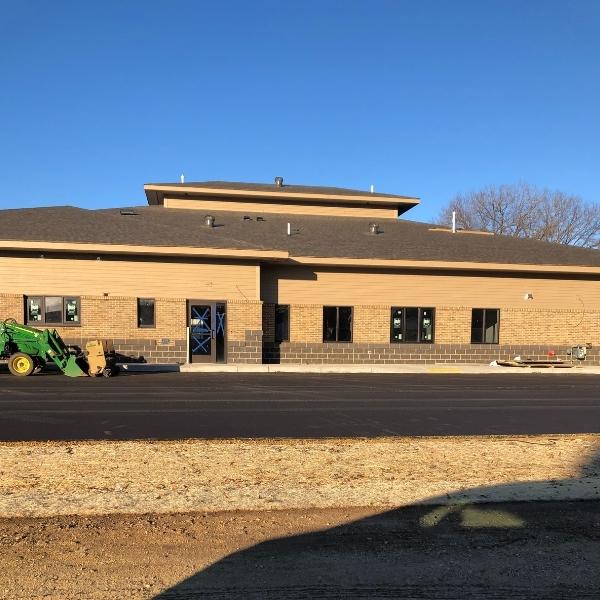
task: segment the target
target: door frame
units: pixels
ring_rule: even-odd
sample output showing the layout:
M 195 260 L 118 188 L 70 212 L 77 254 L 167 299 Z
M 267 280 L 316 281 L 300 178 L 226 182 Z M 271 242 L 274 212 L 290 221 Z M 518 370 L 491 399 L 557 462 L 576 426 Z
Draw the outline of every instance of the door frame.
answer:
M 188 359 L 189 363 L 202 364 L 216 364 L 218 360 L 216 338 L 217 340 L 217 306 L 222 304 L 225 308 L 225 321 L 223 329 L 223 363 L 227 363 L 227 302 L 218 300 L 188 299 L 186 303 L 186 314 L 188 347 Z M 205 360 L 193 360 L 194 357 L 191 344 L 192 338 L 191 309 L 195 305 L 210 307 L 210 320 L 211 350 L 210 355 L 206 355 Z M 200 355 L 196 355 L 197 357 L 204 358 Z

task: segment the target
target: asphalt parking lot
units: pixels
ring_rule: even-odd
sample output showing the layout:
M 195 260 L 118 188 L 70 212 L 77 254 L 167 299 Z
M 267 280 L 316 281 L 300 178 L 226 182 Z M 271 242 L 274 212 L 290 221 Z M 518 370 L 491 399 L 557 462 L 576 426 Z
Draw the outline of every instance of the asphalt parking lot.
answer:
M 600 376 L 560 374 L 502 375 L 417 374 L 196 374 L 162 373 L 129 374 L 109 379 L 70 379 L 55 372 L 26 378 L 17 378 L 0 371 L 0 439 L 8 441 L 30 440 L 237 438 L 273 438 L 282 437 L 313 438 L 359 436 L 369 437 L 403 435 L 472 435 L 600 432 Z

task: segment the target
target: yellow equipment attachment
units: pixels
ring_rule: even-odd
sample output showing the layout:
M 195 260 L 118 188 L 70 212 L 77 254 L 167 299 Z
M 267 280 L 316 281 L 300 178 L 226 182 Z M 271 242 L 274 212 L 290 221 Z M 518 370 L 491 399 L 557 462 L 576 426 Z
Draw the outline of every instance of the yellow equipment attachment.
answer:
M 86 345 L 86 359 L 89 367 L 88 372 L 90 376 L 95 377 L 103 374 L 107 364 L 106 359 L 106 355 L 105 342 L 98 340 L 88 341 Z

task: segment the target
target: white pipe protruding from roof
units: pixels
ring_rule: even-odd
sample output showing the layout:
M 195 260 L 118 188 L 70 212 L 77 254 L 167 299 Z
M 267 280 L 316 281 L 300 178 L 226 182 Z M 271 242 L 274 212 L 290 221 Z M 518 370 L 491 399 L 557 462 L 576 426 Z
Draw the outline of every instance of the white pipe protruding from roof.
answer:
M 456 211 L 452 211 L 452 233 L 456 233 Z
M 287 235 L 290 236 L 291 236 L 291 223 L 288 222 L 287 225 Z
M 185 177 L 183 173 L 180 176 L 180 181 L 182 184 L 185 183 Z
M 374 184 L 371 184 L 370 187 L 370 193 L 374 193 L 375 192 L 375 188 Z

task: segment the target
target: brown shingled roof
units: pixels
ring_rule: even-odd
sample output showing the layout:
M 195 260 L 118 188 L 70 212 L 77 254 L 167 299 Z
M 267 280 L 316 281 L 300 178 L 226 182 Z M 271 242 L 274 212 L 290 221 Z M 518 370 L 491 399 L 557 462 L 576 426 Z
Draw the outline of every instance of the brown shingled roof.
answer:
M 382 233 L 376 236 L 369 233 L 369 219 L 354 217 L 337 217 L 248 213 L 249 220 L 244 220 L 244 213 L 225 211 L 213 211 L 217 226 L 211 229 L 204 226 L 204 211 L 167 208 L 157 206 L 135 207 L 133 215 L 122 215 L 119 209 L 87 210 L 71 207 L 58 207 L 4 210 L 0 212 L 0 240 L 16 240 L 139 245 L 176 247 L 180 246 L 243 249 L 283 250 L 297 256 L 398 260 L 468 262 L 532 265 L 600 266 L 600 251 L 503 236 L 447 233 L 429 224 L 400 219 L 386 219 L 380 223 Z M 287 222 L 291 222 L 293 235 L 286 235 Z
M 224 181 L 202 181 L 200 182 L 170 183 L 148 183 L 147 186 L 165 186 L 177 188 L 199 187 L 224 190 L 257 191 L 284 193 L 299 193 L 329 195 L 334 196 L 338 195 L 355 196 L 370 196 L 382 198 L 415 199 L 415 197 L 375 192 L 372 193 L 368 190 L 361 190 L 345 188 L 324 186 L 292 185 L 284 183 L 280 188 L 273 183 L 226 182 Z

